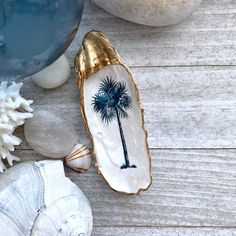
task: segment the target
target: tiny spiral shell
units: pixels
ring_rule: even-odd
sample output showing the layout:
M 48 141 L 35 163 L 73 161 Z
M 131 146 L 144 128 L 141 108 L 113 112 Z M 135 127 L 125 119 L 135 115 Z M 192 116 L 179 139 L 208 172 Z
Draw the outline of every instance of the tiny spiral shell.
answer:
M 73 149 L 71 153 L 65 159 L 65 164 L 70 168 L 80 173 L 84 173 L 87 172 L 91 165 L 92 161 L 91 151 L 84 145 L 82 144 L 76 144 Z

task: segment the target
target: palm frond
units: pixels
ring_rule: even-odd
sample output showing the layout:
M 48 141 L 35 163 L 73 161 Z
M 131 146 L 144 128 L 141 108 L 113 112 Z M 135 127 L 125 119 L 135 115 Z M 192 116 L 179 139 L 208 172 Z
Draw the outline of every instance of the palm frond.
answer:
M 101 110 L 100 114 L 101 114 L 102 121 L 108 124 L 109 123 L 116 117 L 116 113 L 115 110 L 108 107 L 104 108 L 106 109 Z
M 93 108 L 95 112 L 100 113 L 103 122 L 109 123 L 116 117 L 116 113 L 114 108 L 110 106 L 109 105 L 110 98 L 109 94 L 99 92 L 95 94 L 92 101 Z
M 126 88 L 126 84 L 123 82 L 117 82 L 111 78 L 107 77 L 103 79 L 101 83 L 98 91 L 93 97 L 92 102 L 93 108 L 95 112 L 100 113 L 103 122 L 110 123 L 117 115 L 122 118 L 128 118 L 128 113 L 125 111 L 132 107 L 132 99 L 128 94 L 128 92 Z
M 122 118 L 128 118 L 128 114 L 123 108 L 119 106 L 118 108 L 117 106 L 118 115 Z
M 100 83 L 99 92 L 106 93 L 115 93 L 117 86 L 117 82 L 112 79 L 113 78 L 106 77 L 106 79 L 103 79 L 101 85 Z
M 132 99 L 129 95 L 128 97 L 128 94 L 124 94 L 120 99 L 119 104 L 119 106 L 126 110 L 131 109 L 132 105 Z
M 116 96 L 120 98 L 124 95 L 127 94 L 126 84 L 123 82 L 118 82 L 116 88 Z
M 99 112 L 103 109 L 104 109 L 104 108 L 109 101 L 109 98 L 105 95 L 107 94 L 99 93 L 99 92 L 95 94 L 93 98 L 92 103 L 94 111 Z

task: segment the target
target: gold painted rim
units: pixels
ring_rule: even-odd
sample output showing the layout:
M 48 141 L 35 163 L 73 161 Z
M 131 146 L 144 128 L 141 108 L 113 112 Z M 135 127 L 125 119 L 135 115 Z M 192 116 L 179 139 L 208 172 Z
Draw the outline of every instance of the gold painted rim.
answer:
M 80 104 L 82 116 L 84 120 L 85 125 L 90 138 L 94 157 L 95 161 L 95 166 L 97 170 L 99 175 L 103 178 L 110 188 L 116 192 L 123 193 L 130 195 L 136 195 L 143 191 L 148 189 L 152 183 L 151 166 L 151 157 L 148 145 L 147 139 L 148 135 L 146 130 L 144 126 L 144 110 L 140 101 L 139 91 L 137 84 L 132 75 L 128 67 L 124 64 L 117 51 L 110 42 L 106 36 L 106 35 L 101 32 L 96 30 L 92 30 L 85 35 L 83 41 L 81 48 L 76 56 L 74 61 L 77 80 L 77 84 L 80 94 Z M 124 67 L 127 71 L 130 76 L 134 86 L 137 101 L 141 110 L 142 126 L 145 135 L 145 139 L 146 149 L 149 161 L 149 168 L 150 184 L 144 189 L 140 189 L 135 193 L 130 193 L 119 191 L 111 187 L 107 180 L 104 177 L 99 169 L 97 162 L 96 155 L 94 151 L 94 142 L 88 124 L 84 106 L 84 93 L 83 89 L 84 85 L 84 81 L 90 76 L 98 71 L 108 65 L 120 65 Z

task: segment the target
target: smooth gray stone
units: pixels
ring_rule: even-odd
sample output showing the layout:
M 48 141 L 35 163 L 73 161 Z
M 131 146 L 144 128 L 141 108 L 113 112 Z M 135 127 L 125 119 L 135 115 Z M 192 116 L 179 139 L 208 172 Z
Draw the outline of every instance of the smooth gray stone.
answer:
M 68 155 L 72 150 L 75 142 L 69 128 L 64 124 L 62 119 L 50 112 L 45 110 L 41 110 L 33 113 L 34 117 L 26 122 L 24 128 L 25 137 L 29 145 L 37 152 L 45 156 L 52 158 L 62 158 Z
M 105 10 L 114 15 L 127 20 L 140 24 L 148 25 L 153 26 L 164 26 L 176 24 L 180 22 L 186 18 L 194 12 L 200 4 L 202 0 L 111 0 L 113 1 L 107 0 L 91 0 Z

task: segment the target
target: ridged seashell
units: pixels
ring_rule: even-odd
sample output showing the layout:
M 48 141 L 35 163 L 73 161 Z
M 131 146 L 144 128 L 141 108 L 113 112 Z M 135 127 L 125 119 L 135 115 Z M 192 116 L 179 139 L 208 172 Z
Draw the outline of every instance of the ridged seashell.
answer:
M 84 145 L 80 144 L 76 144 L 72 151 L 70 155 L 69 155 L 65 158 L 65 162 L 68 167 L 78 172 L 83 173 L 87 172 L 87 171 L 90 167 L 92 162 L 92 158 L 90 150 Z
M 79 188 L 64 175 L 63 165 L 61 161 L 43 161 L 39 162 L 28 162 L 22 163 L 6 171 L 0 177 L 0 222 L 1 236 L 48 236 L 61 235 L 65 236 L 69 235 L 74 236 L 82 235 L 87 236 L 91 235 L 92 227 L 92 214 L 89 202 Z
M 146 25 L 157 26 L 164 26 L 176 24 L 180 22 L 186 18 L 198 7 L 202 0 L 111 0 L 91 0 L 105 10 L 114 15 L 127 20 L 137 23 Z
M 38 110 L 34 112 L 34 117 L 26 122 L 24 127 L 24 131 L 25 137 L 28 143 L 34 150 L 43 155 L 50 158 L 63 158 L 69 154 L 73 147 L 75 143 L 73 136 L 69 128 L 62 119 L 52 112 L 45 110 Z
M 21 144 L 21 139 L 13 135 L 14 132 L 17 127 L 23 125 L 26 119 L 34 117 L 32 113 L 33 109 L 29 106 L 34 102 L 31 100 L 26 100 L 20 95 L 20 91 L 24 83 L 17 83 L 13 82 L 9 87 L 7 81 L 3 81 L 0 85 L 0 172 L 3 172 L 6 168 L 2 160 L 6 159 L 8 163 L 11 167 L 13 165 L 13 161 L 19 161 L 20 159 L 9 152 L 14 151 L 14 146 Z
M 145 190 L 151 185 L 151 161 L 147 141 L 147 134 L 144 128 L 144 122 L 143 111 L 140 105 L 139 94 L 136 83 L 128 69 L 121 60 L 117 52 L 103 33 L 96 31 L 91 31 L 85 37 L 80 51 L 75 60 L 75 64 L 78 80 L 78 84 L 80 92 L 81 109 L 85 123 L 89 132 L 93 145 L 94 153 L 96 157 L 96 164 L 99 171 L 112 189 L 116 191 L 131 194 L 138 194 L 141 190 Z

